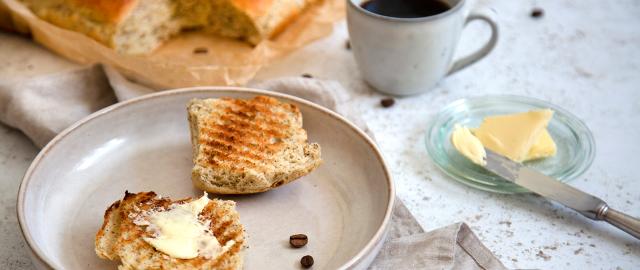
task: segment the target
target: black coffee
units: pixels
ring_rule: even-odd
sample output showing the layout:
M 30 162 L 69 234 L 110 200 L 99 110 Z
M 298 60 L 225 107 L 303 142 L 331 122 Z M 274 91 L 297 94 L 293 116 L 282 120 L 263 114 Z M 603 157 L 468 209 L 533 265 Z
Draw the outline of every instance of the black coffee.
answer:
M 452 8 L 447 3 L 437 0 L 369 0 L 362 3 L 361 7 L 371 12 L 385 16 L 403 18 L 414 18 L 425 17 L 440 14 Z

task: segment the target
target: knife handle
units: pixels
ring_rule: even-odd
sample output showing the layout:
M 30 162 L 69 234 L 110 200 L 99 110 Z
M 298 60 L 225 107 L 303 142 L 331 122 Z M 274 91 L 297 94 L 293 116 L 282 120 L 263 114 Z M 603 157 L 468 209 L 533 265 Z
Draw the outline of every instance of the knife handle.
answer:
M 605 205 L 604 209 L 600 213 L 600 218 L 611 224 L 628 233 L 635 237 L 635 238 L 640 239 L 640 220 L 613 209 Z

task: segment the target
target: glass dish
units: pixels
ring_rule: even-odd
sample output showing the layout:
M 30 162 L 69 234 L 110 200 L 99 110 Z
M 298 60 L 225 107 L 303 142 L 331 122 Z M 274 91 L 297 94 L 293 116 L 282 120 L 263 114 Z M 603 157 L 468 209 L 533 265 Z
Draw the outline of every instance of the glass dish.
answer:
M 557 154 L 553 157 L 525 162 L 524 164 L 563 182 L 567 182 L 580 176 L 589 168 L 593 161 L 595 154 L 595 143 L 592 133 L 582 121 L 572 114 L 557 106 L 541 100 L 520 96 L 500 95 L 469 98 L 455 101 L 443 108 L 435 117 L 431 123 L 426 135 L 426 147 L 429 154 L 435 164 L 451 177 L 463 183 L 479 189 L 500 193 L 525 193 L 529 191 L 509 182 L 473 163 L 457 152 L 450 141 L 450 136 L 455 124 L 459 124 L 469 127 L 478 127 L 485 116 L 523 112 L 535 109 L 549 108 L 555 111 L 554 115 L 548 126 L 548 130 L 557 145 Z

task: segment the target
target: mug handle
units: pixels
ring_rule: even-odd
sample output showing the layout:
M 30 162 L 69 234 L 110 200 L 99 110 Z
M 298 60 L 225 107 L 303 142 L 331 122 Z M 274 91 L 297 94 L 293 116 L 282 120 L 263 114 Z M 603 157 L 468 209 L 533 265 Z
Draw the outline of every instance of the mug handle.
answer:
M 484 57 L 492 51 L 495 46 L 497 42 L 499 33 L 497 23 L 491 18 L 487 15 L 472 11 L 465 21 L 465 28 L 472 20 L 481 20 L 486 22 L 491 28 L 491 35 L 490 39 L 482 48 L 475 52 L 471 54 L 456 60 L 449 70 L 448 74 L 452 74 L 476 62 Z

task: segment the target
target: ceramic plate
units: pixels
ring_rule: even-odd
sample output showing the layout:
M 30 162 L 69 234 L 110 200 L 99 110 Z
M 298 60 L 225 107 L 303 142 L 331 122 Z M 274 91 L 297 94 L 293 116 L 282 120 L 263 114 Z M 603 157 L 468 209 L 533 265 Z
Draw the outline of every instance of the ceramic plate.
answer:
M 151 191 L 177 199 L 189 196 L 198 196 L 203 193 L 193 187 L 190 180 L 191 150 L 186 110 L 186 103 L 193 98 L 219 97 L 250 98 L 256 95 L 267 95 L 298 106 L 303 114 L 304 126 L 311 142 L 318 142 L 322 148 L 323 165 L 309 175 L 271 191 L 255 195 L 224 197 L 235 201 L 246 231 L 248 248 L 244 250 L 245 269 L 298 269 L 301 256 L 309 254 L 315 258 L 314 269 L 366 268 L 381 246 L 389 221 L 394 198 L 394 189 L 389 172 L 376 146 L 364 133 L 338 115 L 322 107 L 292 96 L 245 88 L 191 88 L 155 94 L 117 104 L 93 114 L 64 131 L 45 147 L 30 166 L 19 189 L 18 212 L 21 229 L 34 254 L 34 261 L 39 268 L 72 269 L 117 269 L 116 263 L 99 259 L 94 252 L 94 237 L 102 222 L 105 209 L 113 202 L 123 197 L 125 190 L 132 192 Z M 304 232 L 309 238 L 309 244 L 300 249 L 289 248 L 288 236 Z

